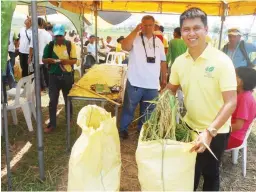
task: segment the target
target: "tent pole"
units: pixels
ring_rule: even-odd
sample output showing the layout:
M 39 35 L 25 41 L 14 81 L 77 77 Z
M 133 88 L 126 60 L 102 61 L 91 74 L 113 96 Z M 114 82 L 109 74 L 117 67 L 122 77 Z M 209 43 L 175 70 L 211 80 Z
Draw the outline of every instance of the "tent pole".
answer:
M 81 40 L 81 64 L 80 62 L 81 68 L 81 76 L 83 76 L 85 71 L 84 66 L 84 44 L 83 40 L 84 28 L 84 23 L 83 16 L 84 18 L 83 14 L 85 13 L 81 13 L 80 18 L 81 23 L 82 21 L 81 26 L 82 30 L 80 31 L 82 31 Z
M 95 46 L 96 50 L 96 63 L 98 60 L 98 45 L 97 41 L 98 33 L 97 29 L 98 21 L 97 22 L 98 13 L 97 6 L 95 2 L 95 9 L 94 13 L 95 17 L 95 30 L 96 42 Z
M 221 45 L 223 33 L 224 22 L 225 22 L 228 5 L 225 3 L 223 3 L 224 8 L 223 15 L 221 17 L 221 26 L 220 33 L 219 42 L 218 49 L 220 50 L 221 49 Z
M 3 109 L 2 111 L 3 113 L 3 121 L 4 131 L 5 139 L 6 155 L 7 175 L 8 185 L 8 189 L 6 190 L 11 191 L 12 189 L 11 175 L 10 160 L 9 142 L 8 131 L 8 124 L 7 109 L 7 105 L 6 107 L 7 101 L 6 88 L 2 79 L 2 84 L 1 82 L 2 87 L 1 96 L 2 94 L 1 101 Z M 2 131 L 3 131 L 3 130 L 1 127 Z
M 40 177 L 41 181 L 45 179 L 44 166 L 44 156 L 43 137 L 42 119 L 41 104 L 41 95 L 40 76 L 39 55 L 38 36 L 38 30 L 37 11 L 37 1 L 31 1 L 32 22 L 33 23 L 32 28 L 32 33 L 34 41 L 33 42 L 33 52 L 35 72 L 35 82 L 36 102 L 36 115 L 37 133 L 38 153 L 39 163 Z

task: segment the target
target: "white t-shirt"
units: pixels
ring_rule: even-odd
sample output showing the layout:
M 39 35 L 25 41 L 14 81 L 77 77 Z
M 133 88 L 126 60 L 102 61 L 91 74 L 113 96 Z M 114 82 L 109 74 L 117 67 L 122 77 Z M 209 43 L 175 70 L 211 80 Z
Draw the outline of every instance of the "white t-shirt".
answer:
M 148 58 L 149 57 L 153 57 L 155 56 L 155 63 L 147 63 L 146 57 L 145 50 L 143 46 L 141 36 L 138 35 L 135 39 L 133 43 L 133 47 L 129 54 L 128 75 L 128 79 L 133 86 L 150 89 L 157 89 L 159 88 L 159 84 L 160 70 L 161 61 L 166 61 L 166 55 L 165 57 L 164 47 L 160 39 L 156 37 L 155 40 L 155 55 L 154 54 L 153 41 L 153 37 L 149 39 L 145 38 L 147 37 L 142 37 L 144 38 L 145 46 Z
M 39 50 L 39 64 L 43 64 L 42 59 L 45 46 L 51 41 L 52 41 L 52 37 L 49 32 L 48 32 L 44 29 L 38 29 L 38 42 L 39 46 L 38 44 Z M 30 47 L 33 48 L 33 38 L 31 38 Z
M 13 37 L 14 39 L 14 32 L 12 31 L 10 32 L 9 41 L 8 52 L 15 52 L 15 47 Z
M 32 38 L 32 32 L 31 28 L 27 29 L 24 26 L 22 29 L 21 27 L 20 34 L 20 39 L 19 52 L 25 54 L 29 54 L 29 45 Z M 26 32 L 27 30 L 27 34 L 26 36 Z
M 112 41 L 109 43 L 108 44 L 106 40 L 104 43 L 104 44 L 106 47 L 107 52 L 110 52 L 111 50 L 112 49 L 106 46 L 109 45 L 115 47 L 117 45 L 112 42 L 114 41 Z

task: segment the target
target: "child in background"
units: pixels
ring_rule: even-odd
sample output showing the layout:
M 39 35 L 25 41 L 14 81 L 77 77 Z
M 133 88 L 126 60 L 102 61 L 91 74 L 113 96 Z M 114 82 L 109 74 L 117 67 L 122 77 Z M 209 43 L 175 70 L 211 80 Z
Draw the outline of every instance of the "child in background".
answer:
M 231 132 L 227 148 L 228 149 L 239 147 L 243 142 L 247 131 L 254 118 L 256 118 L 256 102 L 253 96 L 253 90 L 256 86 L 256 70 L 246 67 L 240 67 L 236 69 L 237 81 L 237 105 L 236 109 L 232 115 L 232 120 L 231 118 L 232 126 L 232 132 Z

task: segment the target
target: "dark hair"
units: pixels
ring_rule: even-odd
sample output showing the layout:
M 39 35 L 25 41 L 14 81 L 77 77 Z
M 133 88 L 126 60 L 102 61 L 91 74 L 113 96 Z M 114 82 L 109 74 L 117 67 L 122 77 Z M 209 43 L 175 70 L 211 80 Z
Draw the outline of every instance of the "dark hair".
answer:
M 96 36 L 95 35 L 91 35 L 89 38 L 89 39 L 92 38 L 96 38 Z
M 153 20 L 151 21 L 155 22 L 155 20 L 153 16 L 149 15 L 145 15 L 145 17 L 144 15 L 141 21 L 146 20 Z
M 118 43 L 122 40 L 126 39 L 123 37 L 125 36 L 120 36 L 117 40 Z
M 45 20 L 43 18 L 39 17 L 38 18 L 38 26 L 43 27 L 45 26 Z
M 256 70 L 253 69 L 248 67 L 238 67 L 240 68 L 236 68 L 236 73 L 238 77 L 242 80 L 243 84 L 243 89 L 247 91 L 252 91 L 256 86 Z
M 164 31 L 164 27 L 162 26 L 160 26 L 159 29 L 163 34 Z
M 52 26 L 50 22 L 47 22 L 45 29 L 48 31 L 49 29 L 51 31 L 53 28 L 53 24 Z
M 181 36 L 181 31 L 180 27 L 178 27 L 174 29 L 174 33 L 176 33 L 180 38 Z
M 189 19 L 200 18 L 204 25 L 205 26 L 207 26 L 207 14 L 199 8 L 192 7 L 194 8 L 191 8 L 182 13 L 180 17 L 180 27 L 182 27 L 182 25 L 184 21 L 184 20 Z

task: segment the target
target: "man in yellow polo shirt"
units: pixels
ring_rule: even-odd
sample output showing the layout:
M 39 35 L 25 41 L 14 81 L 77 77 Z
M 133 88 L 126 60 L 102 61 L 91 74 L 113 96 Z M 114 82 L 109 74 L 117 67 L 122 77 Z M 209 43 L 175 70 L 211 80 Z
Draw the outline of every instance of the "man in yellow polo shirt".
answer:
M 219 191 L 219 167 L 220 159 L 226 147 L 229 135 L 231 122 L 230 118 L 236 106 L 236 74 L 231 60 L 224 54 L 220 51 L 214 48 L 206 42 L 206 36 L 208 31 L 207 22 L 207 15 L 201 10 L 197 8 L 190 8 L 180 16 L 180 24 L 182 37 L 188 48 L 186 52 L 177 58 L 172 66 L 169 84 L 167 85 L 167 89 L 169 89 L 175 94 L 180 85 L 184 94 L 184 101 L 187 112 L 185 117 L 185 121 L 190 128 L 199 131 L 199 135 L 191 151 L 197 151 L 197 156 L 195 170 L 194 190 L 197 189 L 201 174 L 204 178 L 203 191 Z M 214 158 L 206 148 L 204 142 L 209 146 L 218 159 L 218 161 Z
M 49 97 L 50 99 L 49 106 L 50 122 L 44 131 L 48 133 L 52 131 L 56 128 L 56 115 L 59 96 L 60 89 L 62 91 L 65 102 L 66 112 L 67 114 L 67 96 L 72 86 L 74 80 L 73 73 L 73 69 L 72 65 L 76 64 L 77 59 L 76 52 L 76 48 L 75 44 L 74 44 L 69 41 L 65 40 L 64 35 L 65 37 L 65 27 L 57 23 L 53 28 L 53 33 L 56 40 L 52 41 L 45 47 L 43 57 L 43 63 L 49 65 Z M 71 117 L 72 115 L 72 105 L 71 107 Z

